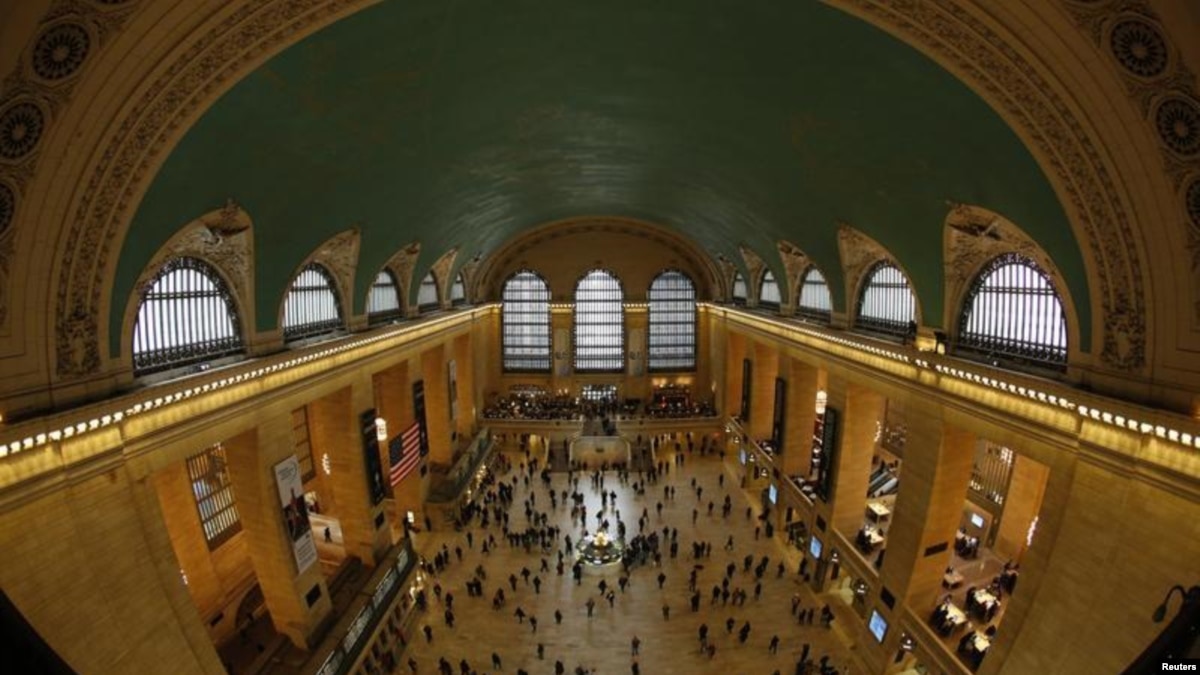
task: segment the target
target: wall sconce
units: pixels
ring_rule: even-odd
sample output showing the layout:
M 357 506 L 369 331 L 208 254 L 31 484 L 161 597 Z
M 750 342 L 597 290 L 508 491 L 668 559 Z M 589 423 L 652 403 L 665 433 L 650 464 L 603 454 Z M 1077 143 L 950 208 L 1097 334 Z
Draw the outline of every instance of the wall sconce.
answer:
M 824 390 L 818 390 L 816 397 L 815 410 L 817 415 L 824 415 L 826 410 L 827 402 L 827 392 Z
M 386 420 L 381 417 L 377 417 L 375 420 L 376 435 L 377 439 L 380 444 L 386 444 L 388 437 L 388 429 Z

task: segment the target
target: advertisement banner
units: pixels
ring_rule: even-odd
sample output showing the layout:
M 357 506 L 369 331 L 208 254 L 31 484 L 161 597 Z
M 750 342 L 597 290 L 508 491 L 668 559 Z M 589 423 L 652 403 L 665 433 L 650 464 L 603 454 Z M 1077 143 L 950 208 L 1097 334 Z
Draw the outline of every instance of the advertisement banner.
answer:
M 284 525 L 292 545 L 297 568 L 297 575 L 304 573 L 317 559 L 317 550 L 308 517 L 298 459 L 293 455 L 273 467 L 281 506 Z

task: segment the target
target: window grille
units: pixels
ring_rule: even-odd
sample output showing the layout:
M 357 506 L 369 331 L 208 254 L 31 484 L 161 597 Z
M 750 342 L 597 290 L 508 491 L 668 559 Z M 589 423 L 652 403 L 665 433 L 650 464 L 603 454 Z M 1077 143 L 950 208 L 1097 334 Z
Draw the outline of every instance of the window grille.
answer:
M 778 308 L 781 302 L 781 295 L 779 286 L 772 272 L 768 269 L 764 274 L 760 285 L 759 304 L 767 307 Z
M 225 449 L 220 443 L 187 458 L 186 467 L 205 536 L 210 550 L 214 550 L 241 530 L 241 525 L 232 487 L 227 469 Z
M 389 321 L 402 316 L 399 285 L 390 270 L 384 269 L 377 276 L 371 287 L 367 305 L 368 319 L 370 325 Z
M 466 303 L 465 284 L 462 274 L 460 272 L 456 277 L 451 289 L 451 301 L 452 305 L 461 305 Z
M 735 272 L 733 287 L 733 292 L 732 299 L 735 304 L 745 304 L 747 299 L 747 285 L 744 278 L 740 272 Z
M 243 351 L 240 321 L 232 295 L 222 278 L 211 266 L 197 259 L 184 257 L 170 260 L 157 273 L 142 296 L 133 330 L 133 367 L 137 376 L 218 358 Z
M 423 311 L 435 309 L 440 305 L 437 283 L 434 276 L 431 271 L 424 278 L 419 286 L 418 295 L 418 309 Z
M 551 356 L 550 289 L 545 280 L 534 271 L 522 270 L 511 276 L 504 284 L 502 295 L 502 332 L 503 366 L 506 371 L 535 372 L 551 372 Z
M 624 368 L 624 349 L 623 292 L 619 281 L 611 273 L 601 270 L 595 270 L 590 272 L 579 281 L 575 293 L 574 334 L 574 369 L 578 372 L 622 372 Z
M 884 261 L 876 264 L 867 275 L 867 280 L 863 285 L 856 314 L 856 327 L 880 333 L 898 336 L 907 336 L 915 319 L 915 298 L 908 280 L 901 270 L 889 262 Z
M 976 279 L 967 295 L 959 329 L 958 348 L 992 356 L 1005 356 L 1017 361 L 1028 361 L 1056 367 L 1066 366 L 1067 358 L 1067 324 L 1065 312 L 1060 298 L 1047 274 L 1031 260 L 1016 254 L 1005 254 L 990 261 Z
M 822 273 L 815 267 L 810 267 L 803 276 L 799 300 L 798 311 L 802 316 L 829 322 L 832 309 L 831 295 L 826 281 Z
M 343 315 L 335 284 L 328 270 L 318 263 L 310 263 L 297 275 L 286 297 L 283 324 L 285 341 L 292 341 L 335 331 L 343 328 Z
M 673 371 L 694 369 L 696 356 L 696 292 L 694 283 L 687 275 L 675 270 L 661 272 L 652 282 L 647 295 L 649 307 L 648 367 L 652 371 Z

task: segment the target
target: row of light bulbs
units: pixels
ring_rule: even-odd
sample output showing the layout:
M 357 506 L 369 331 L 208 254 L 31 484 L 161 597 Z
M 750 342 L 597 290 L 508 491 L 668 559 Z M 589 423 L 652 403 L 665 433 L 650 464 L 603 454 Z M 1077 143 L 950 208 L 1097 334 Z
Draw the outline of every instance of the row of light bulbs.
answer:
M 60 428 L 31 435 L 22 439 L 0 444 L 0 458 L 110 426 L 132 416 L 160 408 L 190 398 L 254 380 L 272 374 L 373 344 L 383 340 L 394 339 L 419 329 L 425 332 L 443 323 L 459 322 L 465 320 L 464 315 L 451 315 L 412 325 L 388 327 L 379 333 L 324 348 L 320 350 L 229 376 L 225 378 L 136 403 L 122 411 L 116 411 Z
M 1076 410 L 1080 415 L 1124 429 L 1200 450 L 1200 435 L 1136 420 L 1122 415 L 1075 403 L 1063 397 L 957 368 L 929 362 L 902 352 L 819 331 L 803 325 L 789 325 L 767 317 L 747 316 L 747 318 L 826 342 L 832 343 L 936 372 L 1069 410 Z M 463 316 L 458 314 L 415 325 L 392 327 L 374 335 L 357 339 L 278 363 L 266 366 L 136 404 L 122 412 L 118 411 L 95 418 L 0 445 L 0 458 L 98 429 L 121 421 L 127 416 L 141 413 L 188 398 L 238 384 L 270 374 L 372 344 L 381 340 L 394 338 L 418 328 L 427 330 L 443 323 L 463 320 Z M 493 309 L 499 304 L 493 303 L 472 311 Z M 571 307 L 571 303 L 552 303 L 551 307 Z M 818 408 L 824 407 L 819 399 Z M 729 313 L 729 307 L 721 310 Z M 713 306 L 703 303 L 708 309 Z
M 927 360 L 898 351 L 861 342 L 838 335 L 833 335 L 802 325 L 790 325 L 768 317 L 746 316 L 749 320 L 765 323 L 820 340 L 837 344 L 921 368 L 934 370 L 940 374 L 972 382 L 1014 395 L 1020 396 L 1068 410 L 1075 410 L 1082 416 L 1127 430 L 1155 437 L 1195 449 L 1200 449 L 1200 435 L 1185 432 L 1162 425 L 1143 422 L 1115 413 L 1076 403 L 1064 397 L 954 367 L 931 363 Z M 729 308 L 720 308 L 728 312 Z

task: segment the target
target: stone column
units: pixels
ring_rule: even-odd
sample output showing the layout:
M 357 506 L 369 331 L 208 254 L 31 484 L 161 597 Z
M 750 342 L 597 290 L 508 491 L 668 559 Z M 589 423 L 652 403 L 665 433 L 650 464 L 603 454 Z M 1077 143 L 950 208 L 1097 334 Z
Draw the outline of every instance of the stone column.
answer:
M 811 466 L 813 439 L 816 415 L 815 406 L 817 392 L 822 386 L 820 370 L 795 358 L 786 360 L 788 364 L 780 363 L 780 372 L 787 374 L 788 384 L 786 409 L 787 413 L 787 420 L 785 425 L 784 446 L 781 459 L 781 471 L 787 476 L 797 475 L 808 476 Z
M 778 374 L 779 351 L 773 344 L 756 342 L 753 347 L 752 405 L 748 431 L 753 439 L 769 438 L 772 430 L 774 407 L 775 381 Z
M 975 436 L 967 430 L 944 424 L 942 405 L 915 399 L 908 401 L 907 438 L 900 476 L 899 489 L 888 527 L 886 556 L 881 571 L 881 583 L 921 615 L 939 594 L 944 571 L 951 558 L 955 533 L 961 521 L 974 458 Z
M 839 415 L 838 448 L 833 465 L 831 500 L 828 508 L 832 525 L 851 541 L 861 527 L 864 519 L 867 490 L 878 422 L 884 413 L 885 399 L 883 395 L 859 385 L 853 385 L 838 377 L 829 377 L 827 406 L 837 410 Z
M 722 412 L 730 417 L 739 415 L 742 403 L 743 369 L 743 362 L 747 354 L 747 340 L 745 336 L 739 333 L 728 331 L 725 353 L 725 405 Z
M 455 421 L 455 430 L 460 438 L 468 439 L 475 433 L 476 406 L 475 397 L 475 377 L 473 343 L 473 337 L 469 333 L 455 338 L 454 343 L 454 358 L 456 365 L 456 375 L 457 379 L 456 394 L 457 413 Z
M 251 560 L 275 629 L 290 639 L 300 649 L 311 649 L 320 627 L 330 614 L 332 606 L 319 563 L 314 563 L 302 572 L 298 572 L 291 541 L 288 536 L 275 480 L 274 466 L 294 454 L 291 435 L 291 416 L 285 411 L 265 419 L 255 431 L 239 435 L 226 442 L 228 467 Z
M 454 448 L 451 442 L 450 409 L 449 411 L 447 362 L 443 344 L 425 350 L 421 355 L 421 370 L 424 383 L 426 418 L 430 449 L 429 460 L 441 464 L 452 464 Z

